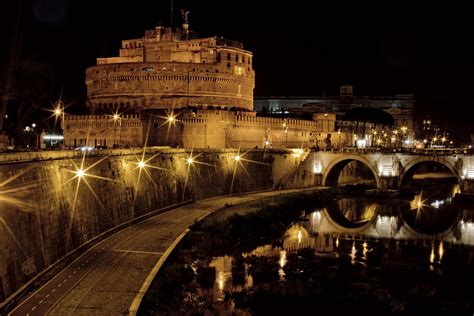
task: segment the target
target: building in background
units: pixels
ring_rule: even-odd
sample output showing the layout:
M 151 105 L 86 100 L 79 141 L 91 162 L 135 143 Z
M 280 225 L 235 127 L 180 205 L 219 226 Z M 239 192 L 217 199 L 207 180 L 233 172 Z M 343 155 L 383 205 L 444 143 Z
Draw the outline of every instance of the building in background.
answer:
M 415 102 L 413 94 L 398 94 L 394 96 L 354 96 L 352 85 L 341 85 L 339 96 L 315 96 L 311 97 L 307 96 L 301 97 L 261 97 L 255 98 L 254 105 L 254 110 L 258 113 L 288 114 L 309 113 L 334 113 L 338 115 L 338 119 L 342 117 L 346 110 L 356 108 L 366 107 L 382 109 L 393 116 L 395 126 L 399 128 L 405 127 L 413 131 L 413 107 Z
M 406 145 L 413 146 L 414 136 L 413 107 L 415 102 L 413 94 L 396 95 L 392 97 L 386 96 L 354 96 L 352 85 L 341 85 L 339 96 L 303 97 L 265 97 L 255 98 L 254 109 L 260 115 L 307 117 L 329 113 L 335 115 L 335 130 L 345 134 L 351 134 L 347 142 L 343 145 L 357 145 L 357 142 L 373 146 L 381 145 L 385 146 Z M 390 125 L 351 120 L 346 114 L 351 111 L 364 108 L 375 109 L 386 112 L 392 116 L 393 121 Z M 381 135 L 391 135 L 384 138 L 377 137 Z M 395 136 L 396 140 L 392 141 Z

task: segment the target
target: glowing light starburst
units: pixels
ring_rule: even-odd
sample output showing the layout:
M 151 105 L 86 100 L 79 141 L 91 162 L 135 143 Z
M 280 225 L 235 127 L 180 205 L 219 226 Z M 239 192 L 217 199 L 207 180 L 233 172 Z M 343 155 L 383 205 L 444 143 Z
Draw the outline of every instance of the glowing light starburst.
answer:
M 58 101 L 51 105 L 51 108 L 43 108 L 42 110 L 47 111 L 45 112 L 50 112 L 51 114 L 47 119 L 53 118 L 54 116 L 55 123 L 54 121 L 54 126 L 56 126 L 58 122 L 59 121 L 64 120 L 65 115 L 66 115 L 65 111 L 69 106 L 69 104 L 66 104 L 61 100 L 62 96 L 62 90 Z
M 66 185 L 71 182 L 77 180 L 76 185 L 73 203 L 71 212 L 70 223 L 70 229 L 75 218 L 76 212 L 76 208 L 80 187 L 81 189 L 81 183 L 84 183 L 88 189 L 102 208 L 104 207 L 101 201 L 90 184 L 88 179 L 96 179 L 108 181 L 116 181 L 116 180 L 96 175 L 89 171 L 108 158 L 104 157 L 96 161 L 88 167 L 85 168 L 86 152 L 84 152 L 79 166 L 72 160 L 70 160 L 75 170 L 66 169 L 65 171 L 73 174 L 74 175 L 63 184 Z
M 239 166 L 241 166 L 243 171 L 247 174 L 246 175 L 250 177 L 250 175 L 244 165 L 243 162 L 259 164 L 265 165 L 269 165 L 268 164 L 261 162 L 248 159 L 245 158 L 245 154 L 246 156 L 251 150 L 241 153 L 241 148 L 239 147 L 238 151 L 232 158 L 234 165 L 232 179 L 229 194 L 232 194 L 236 175 Z
M 145 139 L 143 150 L 140 158 L 135 155 L 136 161 L 130 162 L 136 165 L 136 169 L 138 169 L 138 174 L 136 183 L 135 188 L 133 205 L 135 207 L 137 196 L 139 190 L 142 173 L 144 172 L 149 180 L 156 185 L 156 183 L 150 173 L 148 169 L 155 169 L 165 171 L 170 171 L 170 170 L 156 166 L 151 165 L 151 161 L 161 154 L 161 152 L 159 152 L 147 159 L 145 159 L 146 152 L 150 129 L 151 124 L 148 124 L 148 127 Z
M 76 173 L 77 177 L 81 178 L 85 176 L 85 174 L 84 170 L 80 169 L 76 171 Z
M 29 171 L 35 167 L 29 167 L 14 175 L 0 183 L 0 210 L 2 210 L 1 204 L 4 203 L 13 206 L 22 211 L 28 212 L 32 211 L 33 205 L 27 201 L 31 201 L 31 197 L 29 195 L 30 190 L 35 187 L 35 182 L 27 183 L 21 183 L 21 185 L 15 185 L 11 183 L 16 179 Z
M 183 195 L 183 199 L 184 201 L 186 189 L 191 171 L 192 170 L 194 169 L 198 174 L 200 176 L 199 170 L 196 165 L 203 165 L 213 167 L 215 167 L 215 165 L 210 164 L 200 161 L 197 159 L 202 153 L 197 154 L 199 155 L 193 155 L 194 148 L 192 146 L 190 154 L 185 158 L 185 161 L 187 165 Z M 193 169 L 191 169 L 192 166 Z

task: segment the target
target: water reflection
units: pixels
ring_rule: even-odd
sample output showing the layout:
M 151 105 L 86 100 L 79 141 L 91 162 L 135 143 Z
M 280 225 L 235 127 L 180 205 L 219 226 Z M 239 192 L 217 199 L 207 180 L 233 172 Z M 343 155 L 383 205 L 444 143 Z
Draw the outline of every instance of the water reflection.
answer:
M 344 262 L 354 267 L 370 267 L 382 270 L 389 269 L 404 269 L 408 271 L 423 269 L 440 273 L 452 256 L 454 262 L 458 259 L 454 252 L 467 250 L 470 258 L 474 257 L 474 207 L 456 205 L 453 201 L 453 197 L 459 190 L 459 186 L 454 185 L 443 192 L 425 188 L 409 200 L 387 200 L 379 202 L 361 199 L 343 199 L 328 207 L 315 210 L 287 229 L 279 241 L 259 247 L 241 255 L 246 259 L 243 272 L 246 281 L 244 285 L 233 284 L 232 274 L 233 270 L 232 257 L 214 257 L 210 265 L 216 268 L 216 279 L 214 289 L 214 302 L 223 302 L 226 293 L 236 292 L 254 287 L 254 278 L 259 285 L 263 276 L 257 277 L 254 273 L 259 271 L 268 277 L 274 266 L 275 279 L 284 282 L 295 277 L 295 272 L 304 274 L 304 269 L 298 266 L 299 255 L 293 255 L 299 251 L 310 251 L 318 257 Z M 264 268 L 255 270 L 255 266 L 266 262 Z M 265 258 L 268 262 L 259 259 Z
M 456 222 L 459 211 L 453 204 L 453 200 L 456 194 L 460 192 L 460 188 L 458 184 L 443 184 L 441 185 L 433 186 L 426 188 L 422 188 L 420 192 L 414 196 L 410 203 L 410 210 L 403 209 L 403 215 L 404 219 L 410 227 L 418 232 L 433 234 L 440 233 L 448 229 Z

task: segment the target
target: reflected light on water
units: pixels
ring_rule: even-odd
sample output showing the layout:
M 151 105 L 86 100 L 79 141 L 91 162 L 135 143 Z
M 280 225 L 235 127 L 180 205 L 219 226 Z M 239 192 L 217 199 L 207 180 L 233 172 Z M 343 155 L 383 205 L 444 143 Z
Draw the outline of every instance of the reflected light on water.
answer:
M 443 205 L 445 201 L 443 200 L 435 200 L 434 202 L 430 204 L 432 206 L 437 209 L 442 205 Z
M 279 264 L 282 269 L 286 264 L 287 263 L 286 252 L 285 250 L 281 250 L 280 253 L 280 255 Z
M 286 252 L 287 251 L 283 250 L 281 251 L 280 252 L 279 266 L 280 266 L 279 272 L 278 270 L 280 280 L 285 280 L 285 275 L 286 275 L 283 269 L 283 268 L 286 264 L 287 263 Z
M 441 261 L 443 257 L 444 253 L 444 248 L 442 240 L 439 245 L 439 249 L 438 251 L 439 257 L 439 261 Z
M 432 245 L 432 247 L 430 255 L 430 263 L 434 263 L 435 256 L 434 249 L 434 245 Z
M 356 255 L 356 251 L 355 242 L 353 242 L 351 250 L 350 258 L 351 256 L 351 263 L 354 263 L 355 261 Z
M 297 234 L 298 243 L 301 243 L 302 237 L 302 235 L 301 230 L 298 230 L 298 236 Z
M 338 248 L 339 244 L 339 239 L 337 236 L 335 243 L 336 248 Z
M 366 256 L 368 251 L 368 246 L 366 242 L 364 241 L 363 245 L 363 249 L 362 254 L 363 252 L 363 258 L 365 259 L 368 257 Z
M 220 291 L 221 289 L 221 292 L 224 288 L 225 283 L 224 272 L 220 271 L 218 274 L 218 287 Z

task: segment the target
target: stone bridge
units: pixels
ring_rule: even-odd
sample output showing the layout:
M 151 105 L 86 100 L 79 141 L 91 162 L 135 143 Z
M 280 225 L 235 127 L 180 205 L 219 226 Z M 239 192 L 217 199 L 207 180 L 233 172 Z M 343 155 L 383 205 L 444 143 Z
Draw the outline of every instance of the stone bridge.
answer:
M 466 193 L 474 193 L 474 153 L 470 151 L 461 149 L 437 150 L 393 150 L 389 152 L 377 150 L 345 148 L 337 151 L 323 151 L 313 152 L 304 157 L 304 168 L 312 168 L 315 184 L 325 186 L 336 186 L 338 183 L 338 179 L 343 169 L 352 161 L 357 161 L 368 167 L 372 172 L 376 182 L 377 188 L 383 190 L 398 189 L 409 185 L 413 177 L 420 165 L 427 162 L 431 162 L 442 165 L 449 169 L 460 185 L 461 192 Z

